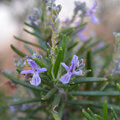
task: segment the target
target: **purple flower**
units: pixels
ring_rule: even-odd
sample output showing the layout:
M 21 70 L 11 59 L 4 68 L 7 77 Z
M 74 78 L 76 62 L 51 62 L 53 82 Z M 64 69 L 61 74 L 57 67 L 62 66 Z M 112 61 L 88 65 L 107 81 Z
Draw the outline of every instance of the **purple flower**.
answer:
M 70 67 L 68 67 L 65 63 L 61 63 L 62 66 L 66 69 L 67 73 L 61 77 L 60 81 L 64 84 L 65 84 L 69 83 L 69 81 L 72 75 L 77 75 L 78 76 L 82 75 L 82 70 L 78 69 L 80 70 L 76 70 L 79 60 L 78 62 L 78 56 L 74 55 L 72 59 Z
M 24 75 L 28 76 L 32 74 L 33 74 L 32 80 L 30 82 L 31 85 L 38 86 L 41 82 L 41 78 L 40 80 L 39 73 L 41 73 L 47 71 L 47 69 L 45 68 L 39 68 L 36 63 L 32 60 L 31 59 L 27 61 L 28 63 L 32 68 L 31 70 L 24 70 L 20 73 L 22 74 L 26 74 Z
M 41 22 L 40 18 L 42 14 L 42 10 L 40 10 L 36 8 L 32 9 L 32 14 L 29 16 L 28 17 L 29 20 L 31 25 L 36 27 L 40 27 L 39 26 Z
M 85 27 L 84 28 L 80 30 L 77 34 L 81 39 L 84 43 L 85 42 L 89 40 L 89 38 L 84 35 L 84 31 L 88 28 Z
M 63 21 L 64 24 L 68 24 L 70 20 L 68 19 L 70 18 L 66 18 L 65 21 Z
M 91 22 L 94 24 L 98 24 L 99 23 L 99 19 L 95 16 L 94 17 L 94 13 L 96 13 L 97 2 L 95 1 L 92 7 L 92 8 L 87 11 L 87 15 L 91 16 Z

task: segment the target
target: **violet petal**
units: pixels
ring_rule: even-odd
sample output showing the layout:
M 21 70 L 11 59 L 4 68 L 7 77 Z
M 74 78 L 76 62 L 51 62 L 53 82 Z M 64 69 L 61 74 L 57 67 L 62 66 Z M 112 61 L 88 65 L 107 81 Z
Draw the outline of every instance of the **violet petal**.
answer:
M 24 70 L 20 72 L 22 73 L 20 74 L 31 74 L 35 72 L 32 70 Z
M 64 84 L 70 83 L 69 82 L 69 81 L 71 77 L 72 74 L 70 73 L 66 73 L 65 75 L 61 77 L 60 81 Z
M 31 60 L 28 60 L 28 64 L 34 69 L 38 68 L 37 67 L 37 65 L 33 60 L 29 59 Z
M 82 75 L 82 70 L 78 70 L 80 71 L 73 71 L 72 74 L 75 75 L 79 76 Z
M 37 68 L 37 72 L 40 73 L 47 71 L 47 69 L 45 68 Z
M 41 80 L 38 73 L 36 73 L 38 72 L 34 73 L 31 81 L 30 82 L 31 85 L 38 86 L 41 82 Z
M 69 69 L 69 68 L 65 63 L 61 63 L 61 64 L 66 70 L 67 72 Z

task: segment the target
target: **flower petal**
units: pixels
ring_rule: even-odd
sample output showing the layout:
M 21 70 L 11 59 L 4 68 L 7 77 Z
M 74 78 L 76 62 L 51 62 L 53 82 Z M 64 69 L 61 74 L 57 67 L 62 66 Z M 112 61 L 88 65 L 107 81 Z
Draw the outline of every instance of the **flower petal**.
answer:
M 45 68 L 37 68 L 37 72 L 39 73 L 47 71 L 47 69 Z
M 97 2 L 95 0 L 91 9 L 92 10 L 94 10 L 97 6 Z
M 99 23 L 99 19 L 95 16 L 93 14 L 91 15 L 92 21 L 91 20 L 92 24 L 98 24 Z
M 31 74 L 35 71 L 31 70 L 24 70 L 20 72 L 22 73 L 20 74 Z
M 78 70 L 80 71 L 73 71 L 72 74 L 75 75 L 79 76 L 82 75 L 82 70 Z
M 85 42 L 89 40 L 88 36 L 87 38 L 81 31 L 76 34 L 81 38 L 81 39 L 84 43 Z
M 61 77 L 60 81 L 64 84 L 70 83 L 69 82 L 69 81 L 71 77 L 72 74 L 70 73 L 66 73 L 65 75 Z
M 41 80 L 38 73 L 34 73 L 31 81 L 30 82 L 31 85 L 38 86 L 41 82 Z
M 31 60 L 27 60 L 28 64 L 34 69 L 38 68 L 37 67 L 37 65 L 33 60 L 29 59 Z
M 73 56 L 71 63 L 72 65 L 76 66 L 78 61 L 78 56 L 74 55 Z
M 61 64 L 66 70 L 67 72 L 69 69 L 69 68 L 65 63 L 61 63 Z

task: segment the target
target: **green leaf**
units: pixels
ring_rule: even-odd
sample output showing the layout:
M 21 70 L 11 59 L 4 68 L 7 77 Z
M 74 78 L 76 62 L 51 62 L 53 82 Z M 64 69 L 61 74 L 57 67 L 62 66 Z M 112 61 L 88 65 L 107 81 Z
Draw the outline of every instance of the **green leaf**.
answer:
M 60 118 L 62 119 L 62 118 L 64 111 L 64 105 L 65 107 L 64 103 L 62 103 L 58 111 L 59 113 Z
M 111 108 L 112 114 L 114 119 L 117 120 L 118 120 L 118 117 L 113 108 Z
M 76 96 L 98 96 L 96 97 L 103 96 L 120 96 L 120 92 L 116 91 L 74 91 L 70 93 L 71 95 Z
M 45 100 L 47 100 L 51 98 L 55 93 L 57 90 L 55 89 L 51 89 L 45 96 L 40 99 Z
M 25 45 L 25 47 L 30 54 L 33 54 L 34 52 L 31 47 L 30 47 L 27 45 Z
M 59 104 L 61 99 L 61 94 L 59 94 L 55 96 L 52 104 L 52 108 L 58 107 Z
M 26 56 L 26 54 L 22 52 L 12 45 L 9 47 L 11 47 L 13 51 L 19 55 L 19 56 L 24 57 Z
M 120 91 L 120 84 L 118 82 L 116 85 L 118 90 Z
M 108 106 L 106 101 L 105 100 L 103 107 L 104 116 L 104 120 L 108 120 L 108 107 L 106 106 Z
M 98 82 L 103 82 L 107 81 L 107 78 L 102 78 L 88 77 L 84 77 L 76 80 L 75 79 L 71 80 L 69 84 L 78 84 L 85 83 Z
M 82 49 L 81 48 L 77 51 L 76 55 L 78 55 L 78 56 L 84 53 L 85 52 L 89 51 L 91 49 L 97 45 L 101 42 L 101 39 L 96 41 L 90 42 L 90 40 L 86 42 L 88 43 L 84 43 Z M 85 45 L 85 46 L 84 47 L 84 45 Z
M 93 55 L 94 53 L 94 55 L 99 53 L 100 52 L 101 52 L 108 48 L 111 44 L 112 43 L 109 43 L 105 45 L 104 46 L 97 49 L 92 52 Z
M 71 100 L 73 101 L 68 101 L 68 104 L 76 106 L 75 105 L 79 106 L 77 105 L 86 105 L 98 107 L 103 108 L 104 103 L 97 101 L 99 102 L 94 101 L 90 101 L 82 100 L 78 101 L 80 100 Z M 120 107 L 118 105 L 108 104 L 108 109 L 111 109 L 111 107 L 116 110 L 120 111 Z
M 37 102 L 41 102 L 41 98 L 31 98 L 33 99 L 25 100 L 20 100 L 16 102 L 11 103 L 8 105 L 12 106 L 24 104 L 32 103 Z
M 95 118 L 96 117 L 100 120 L 105 120 L 99 115 L 95 114 Z
M 39 59 L 35 57 L 34 60 L 41 68 L 47 68 L 45 64 Z
M 40 48 L 44 50 L 39 44 L 36 44 L 22 39 L 15 36 L 14 37 L 15 39 L 26 44 L 27 44 Z
M 68 51 L 69 51 L 78 45 L 79 41 L 77 41 L 68 47 Z
M 69 112 L 69 114 L 72 120 L 79 120 L 79 118 L 71 112 Z
M 75 29 L 74 27 L 71 27 L 67 28 L 62 29 L 61 33 L 60 31 L 60 34 L 64 34 L 68 36 L 69 36 L 74 33 Z
M 54 120 L 61 120 L 61 118 L 60 118 L 58 113 L 56 112 L 52 112 L 52 114 L 54 118 Z
M 90 109 L 89 107 L 88 109 L 88 113 L 95 119 L 93 120 L 98 120 L 95 115 Z
M 57 77 L 60 65 L 61 61 L 62 63 L 63 51 L 61 47 L 59 51 L 60 52 L 58 52 L 54 66 L 53 70 L 55 78 Z
M 29 120 L 29 118 L 30 118 L 34 115 L 39 111 L 41 107 L 39 107 L 35 109 L 28 113 L 25 117 L 26 118 L 21 119 L 24 120 Z
M 23 86 L 27 88 L 28 88 L 38 91 L 47 91 L 45 89 L 40 87 L 34 86 L 25 82 L 21 81 L 18 79 L 14 78 L 10 75 L 4 72 L 3 71 L 3 75 L 15 83 Z
M 24 23 L 25 25 L 33 29 L 38 31 L 39 32 L 40 31 L 39 28 L 33 26 L 25 22 Z
M 92 53 L 93 52 L 89 51 L 87 53 L 87 59 L 86 57 L 87 61 L 86 66 L 87 70 L 91 70 L 91 71 L 87 73 L 87 77 L 93 77 L 93 69 L 92 64 L 93 66 L 92 61 L 93 61 L 92 57 Z
M 83 108 L 82 112 L 85 117 L 89 120 L 95 120 L 95 119 L 91 117 L 89 113 L 87 113 Z
M 47 50 L 47 46 L 46 43 L 42 38 L 38 37 L 38 41 L 41 45 L 44 50 Z M 35 34 L 39 36 L 40 36 L 40 33 L 36 31 L 35 30 Z
M 63 53 L 62 56 L 62 61 L 64 61 L 67 50 L 68 38 L 66 35 L 61 35 L 61 41 L 62 53 Z
M 24 28 L 24 31 L 34 36 L 43 40 L 44 40 L 44 38 L 37 34 L 33 32 L 31 32 L 28 30 Z

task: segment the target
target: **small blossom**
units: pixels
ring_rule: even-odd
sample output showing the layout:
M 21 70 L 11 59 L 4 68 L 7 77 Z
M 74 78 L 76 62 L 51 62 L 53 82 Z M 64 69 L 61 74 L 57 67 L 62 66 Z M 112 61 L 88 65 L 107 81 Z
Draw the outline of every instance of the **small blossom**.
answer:
M 29 21 L 30 19 L 30 24 L 36 27 L 38 27 L 39 26 L 41 22 L 40 18 L 42 13 L 42 11 L 36 8 L 35 8 L 33 9 L 32 10 L 32 15 L 28 16 Z
M 25 74 L 27 76 L 33 74 L 32 80 L 30 82 L 31 85 L 38 86 L 41 82 L 41 78 L 40 80 L 39 73 L 41 73 L 47 71 L 47 69 L 45 68 L 39 68 L 36 63 L 32 60 L 31 59 L 27 61 L 28 63 L 32 68 L 31 70 L 24 70 L 20 73 L 23 74 Z
M 72 75 L 77 75 L 78 76 L 82 75 L 82 70 L 80 69 L 78 69 L 79 64 L 78 66 L 79 63 L 78 56 L 74 55 L 72 59 L 70 67 L 68 67 L 65 63 L 61 63 L 62 66 L 66 69 L 67 73 L 61 77 L 60 81 L 64 84 L 70 83 L 69 82 L 69 81 Z M 80 64 L 83 68 L 83 65 L 81 63 Z
M 99 23 L 99 19 L 93 14 L 96 13 L 97 2 L 95 1 L 93 4 L 92 8 L 87 11 L 87 15 L 91 16 L 91 22 L 94 24 L 98 24 Z
M 68 24 L 70 20 L 71 19 L 67 18 L 61 23 L 66 24 Z
M 87 9 L 86 4 L 85 2 L 76 1 L 74 2 L 75 6 L 74 12 L 76 13 L 80 10 L 81 11 L 80 16 L 82 17 L 86 16 Z
M 84 31 L 88 28 L 85 27 L 84 28 L 80 30 L 77 34 L 83 42 L 85 42 L 89 40 L 89 38 L 84 35 Z

